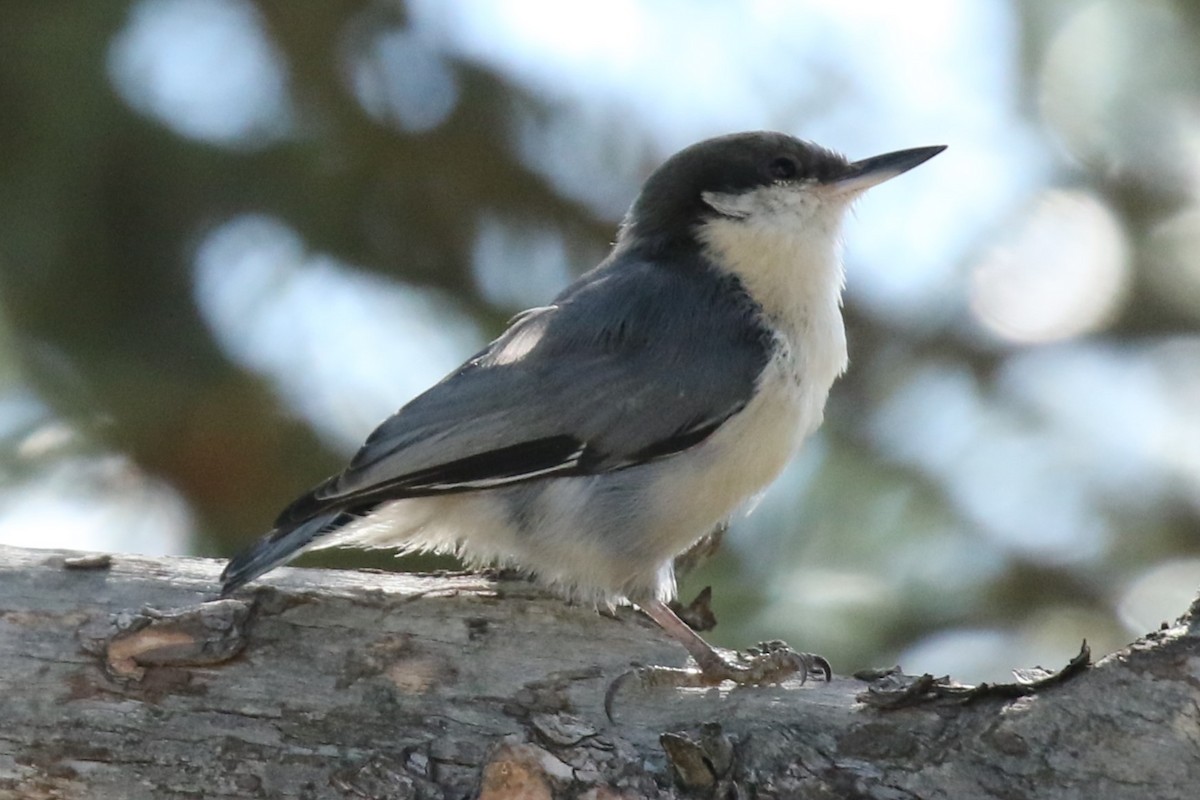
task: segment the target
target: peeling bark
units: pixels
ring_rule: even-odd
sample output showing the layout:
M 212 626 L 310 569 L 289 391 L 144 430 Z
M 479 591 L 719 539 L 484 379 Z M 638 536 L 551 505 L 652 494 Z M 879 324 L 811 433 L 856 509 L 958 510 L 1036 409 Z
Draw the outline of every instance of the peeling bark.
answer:
M 424 576 L 281 569 L 238 598 L 214 602 L 219 562 L 198 559 L 104 556 L 0 547 L 0 798 L 486 798 L 874 798 L 1195 798 L 1200 795 L 1200 639 L 1196 607 L 1174 627 L 1154 633 L 1076 675 L 1019 697 L 932 691 L 929 701 L 888 711 L 858 701 L 868 685 L 852 678 L 758 689 L 622 688 L 613 724 L 603 713 L 604 690 L 631 663 L 681 664 L 683 652 L 630 611 L 611 618 L 546 597 L 526 584 L 469 576 Z

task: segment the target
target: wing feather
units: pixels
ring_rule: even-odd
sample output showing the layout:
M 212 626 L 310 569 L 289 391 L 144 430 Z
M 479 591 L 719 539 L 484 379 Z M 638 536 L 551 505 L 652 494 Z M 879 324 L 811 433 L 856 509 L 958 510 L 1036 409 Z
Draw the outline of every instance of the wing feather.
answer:
M 772 346 L 757 309 L 733 278 L 700 264 L 690 271 L 666 271 L 647 262 L 602 265 L 561 294 L 553 305 L 520 314 L 501 337 L 454 373 L 398 411 L 374 431 L 343 473 L 331 478 L 284 510 L 276 524 L 280 529 L 338 509 L 357 509 L 390 499 L 497 487 L 548 476 L 592 474 L 626 468 L 673 455 L 701 443 L 748 402 Z

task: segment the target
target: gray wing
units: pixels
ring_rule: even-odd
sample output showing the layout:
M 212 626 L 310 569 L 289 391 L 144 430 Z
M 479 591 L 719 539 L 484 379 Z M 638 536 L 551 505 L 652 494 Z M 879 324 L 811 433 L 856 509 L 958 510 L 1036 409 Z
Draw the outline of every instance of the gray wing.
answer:
M 596 474 L 663 458 L 698 444 L 749 402 L 772 345 L 757 308 L 734 279 L 701 264 L 673 271 L 646 262 L 606 263 L 567 289 L 551 306 L 525 312 L 487 349 L 396 413 L 374 431 L 346 469 L 292 504 L 280 515 L 275 528 L 281 530 L 336 511 L 358 513 L 386 500 L 500 486 L 546 476 Z

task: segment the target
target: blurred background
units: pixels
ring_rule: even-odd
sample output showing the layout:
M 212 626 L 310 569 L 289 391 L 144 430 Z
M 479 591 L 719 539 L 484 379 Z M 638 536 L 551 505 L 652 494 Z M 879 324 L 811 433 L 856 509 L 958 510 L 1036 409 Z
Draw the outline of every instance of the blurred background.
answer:
M 824 428 L 748 517 L 737 519 L 719 555 L 683 581 L 684 599 L 713 584 L 717 643 L 736 647 L 775 637 L 828 656 L 840 672 L 894 663 L 969 680 L 1005 678 L 1012 667 L 1062 665 L 1086 637 L 1100 655 L 1182 613 L 1200 585 L 1200 5 L 1186 0 L 997 0 L 716 2 L 389 0 L 91 0 L 86 3 L 6 3 L 0 33 L 0 543 L 158 554 L 229 555 L 263 533 L 284 503 L 340 466 L 375 424 L 493 337 L 516 310 L 543 303 L 602 256 L 643 177 L 674 150 L 712 134 L 766 128 L 786 131 L 861 157 L 918 145 L 949 144 L 947 153 L 863 198 L 847 227 L 849 374 L 834 387 Z M 451 563 L 322 553 L 300 563 L 419 569 Z

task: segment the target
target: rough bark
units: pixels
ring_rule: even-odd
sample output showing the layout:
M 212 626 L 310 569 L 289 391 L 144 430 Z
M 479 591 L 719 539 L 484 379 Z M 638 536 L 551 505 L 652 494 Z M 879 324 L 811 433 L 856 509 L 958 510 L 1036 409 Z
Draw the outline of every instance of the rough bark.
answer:
M 603 715 L 604 690 L 631 662 L 681 664 L 682 651 L 630 611 L 609 617 L 544 596 L 525 584 L 468 576 L 422 576 L 283 569 L 235 600 L 212 603 L 219 562 L 184 558 L 101 557 L 0 547 L 0 797 L 39 798 L 554 798 L 1162 798 L 1200 797 L 1200 640 L 1195 613 L 1033 696 L 948 698 L 887 712 L 858 700 L 867 685 L 851 678 L 759 689 L 682 689 L 624 686 L 616 700 L 616 723 Z

